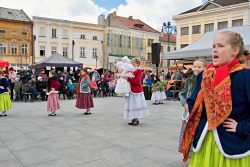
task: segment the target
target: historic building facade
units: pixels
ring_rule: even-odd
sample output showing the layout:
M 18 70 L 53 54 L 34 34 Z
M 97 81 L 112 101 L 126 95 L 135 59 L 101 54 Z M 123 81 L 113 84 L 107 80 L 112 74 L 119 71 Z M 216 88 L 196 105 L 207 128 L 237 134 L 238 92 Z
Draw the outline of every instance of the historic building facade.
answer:
M 9 62 L 12 66 L 26 66 L 26 67 L 31 64 L 32 64 L 33 48 L 33 23 L 32 21 L 26 14 L 23 10 L 12 9 L 0 7 L 0 60 L 4 60 Z
M 202 5 L 172 17 L 176 21 L 177 33 L 177 37 L 176 41 L 177 49 L 182 48 L 190 44 L 195 41 L 199 38 L 205 33 L 211 31 L 219 30 L 230 27 L 246 25 L 249 25 L 250 21 L 250 4 L 249 0 L 210 0 Z
M 127 18 L 125 17 L 117 16 L 115 11 L 114 13 L 109 14 L 106 19 L 101 15 L 99 18 L 99 24 L 106 26 L 105 30 L 104 51 L 108 58 L 109 63 L 107 68 L 113 69 L 116 61 L 120 58 L 124 56 L 133 57 L 138 57 L 146 63 L 151 63 L 152 53 L 151 48 L 151 44 L 159 42 L 160 33 L 149 26 L 145 23 L 138 19 L 135 19 L 131 16 Z
M 103 47 L 104 27 L 100 25 L 87 23 L 56 19 L 40 17 L 33 17 L 34 25 L 34 33 L 36 37 L 35 44 L 35 61 L 38 62 L 47 57 L 51 56 L 55 51 L 62 55 L 70 59 L 75 61 L 82 62 L 84 67 L 94 67 L 101 68 L 107 62 L 103 62 L 106 60 L 103 56 Z

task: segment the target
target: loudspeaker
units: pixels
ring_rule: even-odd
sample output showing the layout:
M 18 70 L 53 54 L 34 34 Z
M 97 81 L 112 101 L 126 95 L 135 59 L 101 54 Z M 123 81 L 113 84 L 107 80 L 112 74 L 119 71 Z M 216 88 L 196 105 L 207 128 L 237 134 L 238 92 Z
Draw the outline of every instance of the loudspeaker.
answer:
M 154 43 L 151 45 L 152 51 L 152 64 L 159 64 L 160 62 L 160 58 L 161 44 L 159 43 Z

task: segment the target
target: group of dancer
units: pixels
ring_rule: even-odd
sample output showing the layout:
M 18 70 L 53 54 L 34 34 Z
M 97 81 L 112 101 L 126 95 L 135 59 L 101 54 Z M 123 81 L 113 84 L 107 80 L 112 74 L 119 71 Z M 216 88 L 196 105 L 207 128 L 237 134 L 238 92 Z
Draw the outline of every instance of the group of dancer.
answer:
M 250 167 L 250 71 L 244 63 L 244 59 L 250 54 L 245 49 L 243 40 L 239 33 L 227 31 L 222 31 L 215 36 L 212 46 L 212 64 L 206 66 L 202 60 L 198 60 L 194 62 L 194 74 L 190 79 L 186 80 L 183 91 L 180 94 L 181 103 L 184 109 L 183 118 L 183 129 L 181 133 L 179 151 L 183 153 L 183 161 L 189 161 L 189 167 Z M 129 120 L 129 125 L 139 125 L 139 119 L 149 114 L 143 92 L 142 85 L 142 72 L 139 67 L 140 61 L 134 57 L 131 62 L 125 57 L 121 63 L 117 65 L 119 74 L 116 92 L 124 94 L 125 101 L 124 118 Z M 89 87 L 90 81 L 87 69 L 82 69 L 77 88 L 77 96 L 76 107 L 80 109 L 86 109 L 85 115 L 91 114 L 90 109 L 94 107 L 93 101 Z M 59 99 L 57 94 L 59 87 L 54 71 L 50 71 L 49 76 L 50 76 L 48 94 L 48 108 L 49 116 L 55 116 L 57 111 L 60 107 Z M 8 90 L 9 83 L 0 69 L 0 104 L 1 116 L 7 116 L 7 112 L 12 106 Z M 130 63 L 134 66 L 131 68 Z
M 147 115 L 148 115 L 147 103 L 146 103 L 142 87 L 141 79 L 142 77 L 142 71 L 139 67 L 140 63 L 139 59 L 134 58 L 131 62 L 126 56 L 121 61 L 117 63 L 118 73 L 118 77 L 119 77 L 116 88 L 116 93 L 122 94 L 125 98 L 124 119 L 127 119 L 129 125 L 139 125 L 139 119 Z M 90 110 L 95 106 L 92 97 L 90 87 L 90 80 L 88 72 L 88 69 L 83 68 L 81 71 L 81 75 L 78 82 L 77 89 L 77 98 L 75 107 L 84 110 L 83 114 L 88 115 L 92 114 Z M 57 115 L 56 111 L 60 109 L 59 92 L 60 87 L 60 83 L 56 73 L 54 70 L 49 71 L 48 89 L 47 96 L 48 96 L 47 103 L 47 108 L 48 116 L 55 116 Z M 0 70 L 0 105 L 1 117 L 7 116 L 7 110 L 11 109 L 12 105 L 8 89 L 9 85 L 7 78 L 5 78 L 2 70 Z

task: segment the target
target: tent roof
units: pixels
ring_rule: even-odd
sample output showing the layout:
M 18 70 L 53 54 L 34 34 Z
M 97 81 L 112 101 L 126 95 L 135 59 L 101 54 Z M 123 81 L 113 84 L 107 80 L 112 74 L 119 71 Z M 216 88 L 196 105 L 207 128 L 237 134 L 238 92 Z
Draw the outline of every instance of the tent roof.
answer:
M 75 67 L 77 66 L 82 67 L 83 64 L 75 61 L 73 61 L 69 59 L 64 57 L 60 54 L 56 52 L 54 54 L 47 58 L 41 61 L 36 64 L 32 65 L 32 67 L 41 68 L 43 68 L 47 66 L 62 67 Z
M 189 59 L 202 58 L 211 59 L 211 52 L 213 39 L 218 32 L 225 31 L 233 31 L 239 33 L 243 38 L 244 43 L 247 50 L 250 50 L 250 39 L 248 38 L 246 38 L 250 36 L 250 27 L 249 25 L 247 26 L 234 27 L 230 28 L 221 30 L 205 33 L 203 36 L 193 43 L 184 48 L 178 50 L 174 52 L 171 52 L 164 54 L 164 58 L 162 59 L 179 60 L 184 59 L 188 60 Z

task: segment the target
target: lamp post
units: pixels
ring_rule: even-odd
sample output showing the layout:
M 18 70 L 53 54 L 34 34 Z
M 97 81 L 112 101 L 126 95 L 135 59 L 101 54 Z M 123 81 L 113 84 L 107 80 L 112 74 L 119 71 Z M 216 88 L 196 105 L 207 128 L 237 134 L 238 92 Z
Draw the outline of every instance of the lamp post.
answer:
M 162 32 L 166 32 L 167 34 L 167 52 L 170 52 L 170 34 L 177 32 L 176 31 L 176 27 L 171 25 L 171 24 L 168 20 L 167 25 L 164 21 L 162 28 Z M 170 65 L 170 60 L 167 60 L 167 67 L 171 66 Z
M 72 59 L 74 62 L 74 48 L 75 42 L 76 41 L 72 40 Z
M 97 70 L 97 65 L 98 57 L 96 53 L 95 57 L 96 61 L 96 68 Z

